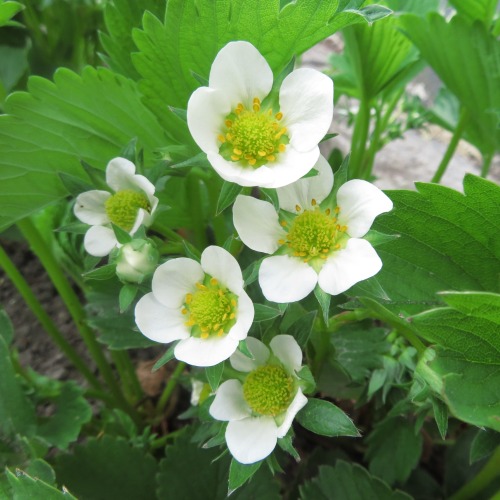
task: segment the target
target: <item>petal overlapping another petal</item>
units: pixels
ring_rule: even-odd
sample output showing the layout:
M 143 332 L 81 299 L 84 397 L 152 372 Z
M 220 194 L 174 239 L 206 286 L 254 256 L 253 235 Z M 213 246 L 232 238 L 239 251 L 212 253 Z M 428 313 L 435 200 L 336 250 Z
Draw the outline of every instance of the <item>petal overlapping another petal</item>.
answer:
M 98 257 L 103 257 L 109 254 L 118 244 L 116 237 L 112 229 L 104 226 L 100 226 L 96 225 L 89 228 L 84 237 L 84 246 L 86 251 L 91 255 Z
M 242 372 L 250 372 L 253 370 L 266 363 L 269 357 L 270 353 L 269 349 L 260 341 L 253 337 L 248 337 L 246 340 L 248 348 L 253 356 L 253 360 L 237 350 L 230 358 L 231 366 L 235 369 Z
M 110 222 L 106 212 L 105 204 L 111 195 L 109 192 L 101 190 L 93 190 L 82 193 L 77 196 L 74 207 L 74 214 L 81 222 L 92 225 L 102 225 L 107 224 Z
M 211 337 L 204 339 L 194 337 L 190 337 L 180 341 L 175 347 L 174 352 L 176 359 L 183 361 L 193 366 L 204 367 L 213 366 L 229 358 L 236 350 L 239 342 L 227 335 L 220 337 Z
M 204 272 L 215 278 L 235 294 L 239 294 L 243 289 L 243 279 L 241 269 L 235 258 L 226 250 L 221 247 L 215 246 L 208 246 L 203 252 L 201 256 L 201 266 Z
M 221 421 L 231 421 L 240 420 L 248 417 L 251 415 L 251 411 L 243 396 L 243 388 L 241 382 L 234 379 L 223 382 L 218 388 L 215 398 L 210 407 L 209 412 L 212 417 Z
M 277 335 L 270 341 L 270 347 L 273 353 L 281 362 L 290 373 L 300 370 L 302 363 L 302 351 L 295 338 L 290 335 Z

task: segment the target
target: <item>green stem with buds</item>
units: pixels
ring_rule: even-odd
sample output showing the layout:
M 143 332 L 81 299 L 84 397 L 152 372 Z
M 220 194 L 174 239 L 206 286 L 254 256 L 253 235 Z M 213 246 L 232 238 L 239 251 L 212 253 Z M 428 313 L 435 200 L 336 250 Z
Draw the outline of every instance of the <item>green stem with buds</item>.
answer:
M 100 382 L 81 358 L 64 337 L 50 317 L 43 308 L 26 281 L 4 250 L 0 245 L 0 266 L 5 272 L 17 289 L 44 329 L 54 342 L 85 378 L 94 389 L 100 390 L 102 387 Z
M 454 154 L 460 140 L 463 134 L 468 118 L 468 113 L 466 109 L 462 108 L 458 122 L 450 142 L 441 162 L 438 167 L 431 181 L 431 182 L 435 183 L 439 183 L 447 168 L 450 161 Z

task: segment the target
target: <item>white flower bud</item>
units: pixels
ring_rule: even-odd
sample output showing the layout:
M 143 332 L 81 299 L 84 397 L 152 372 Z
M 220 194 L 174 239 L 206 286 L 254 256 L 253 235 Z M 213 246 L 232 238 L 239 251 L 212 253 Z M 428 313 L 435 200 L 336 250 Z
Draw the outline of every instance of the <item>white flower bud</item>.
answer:
M 152 243 L 146 240 L 136 239 L 122 246 L 119 251 L 117 259 L 116 273 L 121 281 L 135 283 L 140 283 L 149 275 L 153 273 L 157 265 L 159 257 L 159 253 Z

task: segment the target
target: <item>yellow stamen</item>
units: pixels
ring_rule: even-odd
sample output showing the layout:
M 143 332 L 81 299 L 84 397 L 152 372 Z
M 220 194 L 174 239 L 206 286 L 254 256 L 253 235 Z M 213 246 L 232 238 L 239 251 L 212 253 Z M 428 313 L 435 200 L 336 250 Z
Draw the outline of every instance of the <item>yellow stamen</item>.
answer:
M 255 165 L 256 161 L 256 159 L 254 158 L 250 158 L 252 159 L 248 159 L 248 163 L 252 166 Z
M 317 205 L 317 201 L 314 199 L 313 198 L 311 202 L 312 206 L 316 206 Z
M 182 308 L 181 311 L 182 314 L 185 315 L 189 312 L 188 311 L 186 308 Z
M 216 285 L 218 284 L 218 280 L 216 278 L 212 277 L 210 280 L 210 283 L 215 286 Z
M 198 282 L 194 285 L 200 290 L 206 290 L 207 288 L 206 286 Z
M 240 149 L 236 148 L 234 148 L 233 151 L 234 154 L 239 156 L 242 155 L 242 151 Z
M 281 153 L 285 151 L 286 147 L 285 144 L 279 144 L 278 149 L 280 153 L 281 151 Z
M 287 222 L 284 220 L 283 220 L 280 222 L 281 226 L 285 227 L 287 226 Z
M 266 156 L 266 152 L 264 151 L 258 151 L 258 155 L 262 157 Z
M 283 114 L 282 112 L 278 112 L 275 116 L 277 120 L 281 120 L 283 118 Z
M 269 155 L 265 158 L 269 161 L 275 161 L 276 157 L 275 156 L 271 154 L 272 155 Z
M 200 337 L 203 339 L 207 339 L 209 337 L 209 333 L 204 332 L 202 333 L 201 333 Z
M 218 140 L 222 143 L 226 142 L 226 138 L 221 134 L 218 135 Z
M 187 293 L 189 294 L 186 294 L 186 304 L 190 304 L 192 300 L 192 296 L 193 297 L 191 293 Z
M 231 120 L 227 119 L 226 121 L 225 119 L 225 124 L 229 129 L 232 126 L 233 122 Z
M 231 160 L 236 161 L 240 160 L 240 157 L 235 155 L 231 155 Z
M 295 207 L 296 211 L 299 212 L 301 211 L 301 209 L 300 205 L 297 204 Z

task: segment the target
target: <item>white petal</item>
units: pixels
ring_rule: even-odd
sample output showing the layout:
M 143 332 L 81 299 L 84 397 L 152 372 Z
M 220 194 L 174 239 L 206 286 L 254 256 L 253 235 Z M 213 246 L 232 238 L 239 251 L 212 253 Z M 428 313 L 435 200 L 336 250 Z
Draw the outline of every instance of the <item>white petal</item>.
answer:
M 192 292 L 195 286 L 195 283 L 204 279 L 204 273 L 200 264 L 192 259 L 186 258 L 176 258 L 168 261 L 157 268 L 153 276 L 152 283 L 152 290 L 157 300 L 165 306 L 173 308 L 180 308 L 184 302 L 186 294 Z
M 252 417 L 241 420 L 229 422 L 225 435 L 228 448 L 235 459 L 242 464 L 249 464 L 257 462 L 268 456 L 274 449 L 277 443 L 277 428 L 273 418 L 269 417 L 260 417 L 254 418 Z
M 319 148 L 315 147 L 305 152 L 300 152 L 289 145 L 284 152 L 280 153 L 276 162 L 267 164 L 272 174 L 272 179 L 261 187 L 276 188 L 280 188 L 290 184 L 298 180 L 310 171 L 316 163 L 320 155 Z
M 188 338 L 190 334 L 188 328 L 184 325 L 185 319 L 179 309 L 167 308 L 156 300 L 153 293 L 148 293 L 140 299 L 135 308 L 135 320 L 138 327 L 143 334 L 148 338 L 154 341 L 164 343 L 168 343 L 176 340 Z
M 235 228 L 244 244 L 253 250 L 270 254 L 274 253 L 278 249 L 280 245 L 278 241 L 286 236 L 286 232 L 280 225 L 278 215 L 272 204 L 249 196 L 238 195 L 233 206 L 233 220 Z
M 228 333 L 229 336 L 239 341 L 245 339 L 252 324 L 254 316 L 254 308 L 253 303 L 245 291 L 242 290 L 238 298 L 238 303 L 236 317 L 236 322 Z
M 349 239 L 345 248 L 333 253 L 327 260 L 319 274 L 319 286 L 326 292 L 333 295 L 337 295 L 347 290 L 355 284 L 371 277 L 378 273 L 382 266 L 382 262 L 375 250 L 367 240 L 352 238 Z
M 281 438 L 286 435 L 292 424 L 293 420 L 298 412 L 307 404 L 308 400 L 303 394 L 300 388 L 299 388 L 292 402 L 288 408 L 286 412 L 285 417 L 283 422 L 278 428 L 277 438 Z
M 252 360 L 238 350 L 230 357 L 231 366 L 235 369 L 242 372 L 251 372 L 259 366 L 264 365 L 268 360 L 270 353 L 269 349 L 259 340 L 253 337 L 248 337 L 246 340 L 247 346 L 253 356 Z
M 229 43 L 219 51 L 212 65 L 209 78 L 209 86 L 222 91 L 227 97 L 234 107 L 240 102 L 248 107 L 252 104 L 253 98 L 257 97 L 261 99 L 269 93 L 272 87 L 273 79 L 272 71 L 266 60 L 253 45 L 245 41 L 236 41 Z
M 199 87 L 191 96 L 188 102 L 187 111 L 187 121 L 189 130 L 198 146 L 206 153 L 218 153 L 219 149 L 219 144 L 217 138 L 221 133 L 224 119 L 231 111 L 231 107 L 227 98 L 223 92 L 206 87 Z
M 311 202 L 314 198 L 319 205 L 329 194 L 333 186 L 333 172 L 331 167 L 325 158 L 321 154 L 313 168 L 319 172 L 316 176 L 301 179 L 287 186 L 277 189 L 280 208 L 295 213 L 297 204 L 304 209 L 312 206 Z
M 109 254 L 114 247 L 117 246 L 118 242 L 112 229 L 102 226 L 92 226 L 86 233 L 84 239 L 84 246 L 87 252 L 91 255 L 99 257 L 103 257 Z
M 280 90 L 280 110 L 283 114 L 283 125 L 289 129 L 290 144 L 299 151 L 307 151 L 316 146 L 327 132 L 331 124 L 333 113 L 333 82 L 330 78 L 316 70 L 305 68 L 301 68 L 292 72 L 284 80 Z
M 270 341 L 270 347 L 273 353 L 283 364 L 290 372 L 292 372 L 300 370 L 302 363 L 302 351 L 295 338 L 290 335 L 277 335 Z
M 318 276 L 312 267 L 297 258 L 290 257 L 286 256 L 273 256 L 265 259 L 260 266 L 259 275 L 259 283 L 263 293 L 267 300 L 279 303 L 295 302 L 307 296 L 314 288 L 318 280 Z
M 217 420 L 224 421 L 229 421 L 240 420 L 248 417 L 251 415 L 251 411 L 246 402 L 243 395 L 243 388 L 241 382 L 234 379 L 230 379 L 221 384 L 217 390 L 215 398 L 209 409 L 210 415 Z
M 378 188 L 374 185 L 364 180 L 354 179 L 343 184 L 339 189 L 337 195 L 337 204 L 340 208 L 338 220 L 340 225 L 346 225 L 348 234 L 356 238 L 364 236 L 369 230 L 375 218 L 382 213 L 390 211 L 393 207 L 392 201 Z
M 235 183 L 242 186 L 247 187 L 255 186 L 266 187 L 270 186 L 274 180 L 274 175 L 271 169 L 266 164 L 256 169 L 241 166 L 236 162 L 229 161 L 223 158 L 220 154 L 209 151 L 207 155 L 208 160 L 212 166 L 216 171 L 224 180 Z
M 146 227 L 148 224 L 147 224 L 150 220 L 151 219 L 149 213 L 145 210 L 141 208 L 139 208 L 137 212 L 137 215 L 133 226 L 129 233 L 133 236 L 142 224 L 143 226 L 143 223 Z
M 243 289 L 243 279 L 241 269 L 237 261 L 228 251 L 221 247 L 215 246 L 210 246 L 205 249 L 201 256 L 201 265 L 204 272 L 214 277 L 222 284 L 235 294 L 239 294 Z
M 151 199 L 155 192 L 155 187 L 146 177 L 142 175 L 136 174 L 129 178 L 128 180 L 130 188 L 136 191 L 140 191 L 144 193 L 148 198 L 151 204 Z
M 222 337 L 210 337 L 206 339 L 191 337 L 180 341 L 175 348 L 174 354 L 177 359 L 185 362 L 193 366 L 205 367 L 209 366 L 213 366 L 229 358 L 235 351 L 238 345 L 238 341 L 226 335 Z
M 134 176 L 136 168 L 132 162 L 124 158 L 118 157 L 111 160 L 106 167 L 106 183 L 115 191 L 126 189 L 130 189 L 129 185 L 130 179 Z
M 84 192 L 77 196 L 74 208 L 74 215 L 82 222 L 92 225 L 103 225 L 110 222 L 106 213 L 105 204 L 106 200 L 112 195 L 109 192 L 100 190 L 90 190 L 92 191 Z

